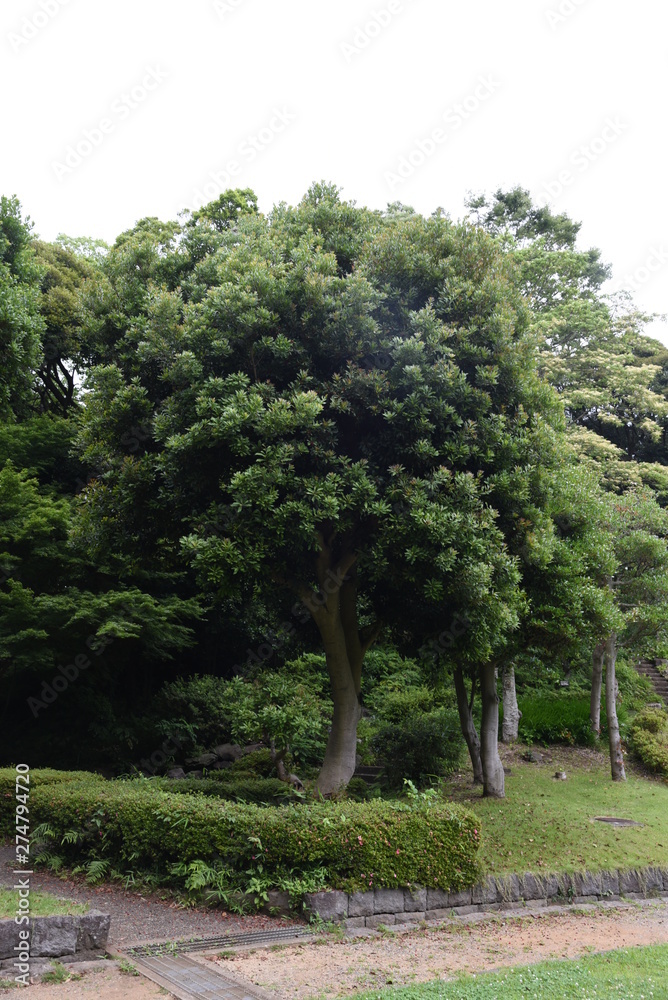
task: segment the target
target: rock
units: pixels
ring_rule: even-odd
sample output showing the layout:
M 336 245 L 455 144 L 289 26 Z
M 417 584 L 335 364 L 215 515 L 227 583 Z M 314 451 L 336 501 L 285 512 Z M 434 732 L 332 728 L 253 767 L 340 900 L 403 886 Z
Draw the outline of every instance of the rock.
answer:
M 212 752 L 219 760 L 233 762 L 240 758 L 244 752 L 240 745 L 227 743 L 213 747 Z
M 406 912 L 411 912 L 416 913 L 426 911 L 427 905 L 427 889 L 419 887 L 415 887 L 411 889 L 408 888 L 404 889 L 404 908 Z
M 557 780 L 567 780 L 567 777 L 566 772 L 562 771 L 559 771 L 555 772 L 554 777 Z
M 206 752 L 197 757 L 192 762 L 204 768 L 204 767 L 208 768 L 218 759 L 216 754 L 212 752 Z
M 92 910 L 81 916 L 78 932 L 76 950 L 78 951 L 99 950 L 104 951 L 106 948 L 110 927 L 111 918 L 109 914 L 105 914 L 99 911 Z
M 354 918 L 369 916 L 373 915 L 374 911 L 374 891 L 367 892 L 356 892 L 349 895 L 348 912 L 349 917 Z
M 190 778 L 196 778 L 200 779 L 203 778 L 203 774 L 202 770 L 194 770 L 192 771 L 188 771 L 186 776 Z
M 382 914 L 395 913 L 404 911 L 404 893 L 403 889 L 393 889 L 382 888 L 374 890 L 374 914 Z
M 186 777 L 186 773 L 183 768 L 179 767 L 175 767 L 170 769 L 165 773 L 165 777 L 176 780 L 180 779 L 184 779 Z
M 541 763 L 543 759 L 541 754 L 533 749 L 530 749 L 522 754 L 522 759 L 528 762 L 537 763 Z
M 304 908 L 308 914 L 318 915 L 324 921 L 339 921 L 348 917 L 348 897 L 346 893 L 337 890 L 328 892 L 304 893 Z
M 483 882 L 479 883 L 472 887 L 472 904 L 492 904 L 497 902 L 497 889 L 496 884 L 493 878 L 489 877 Z
M 20 927 L 15 923 L 13 919 L 0 920 L 0 960 L 13 958 L 15 954 L 14 947 L 20 943 L 19 933 Z
M 512 772 L 511 768 L 509 767 L 503 767 L 504 776 L 505 775 L 510 775 Z
M 66 915 L 62 916 L 42 917 L 34 918 L 31 939 L 31 956 L 42 957 L 57 957 L 76 952 L 79 921 L 77 917 Z
M 254 752 L 261 749 L 265 749 L 264 744 L 260 742 L 260 743 L 249 744 L 241 749 L 241 755 L 244 756 Z
M 211 770 L 223 770 L 228 769 L 232 766 L 233 762 L 229 760 L 217 760 L 212 766 Z

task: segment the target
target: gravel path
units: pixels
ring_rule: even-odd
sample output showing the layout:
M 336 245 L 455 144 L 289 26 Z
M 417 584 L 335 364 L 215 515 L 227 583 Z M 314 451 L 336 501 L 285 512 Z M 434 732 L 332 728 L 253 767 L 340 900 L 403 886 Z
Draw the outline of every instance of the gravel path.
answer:
M 287 926 L 291 922 L 260 915 L 240 917 L 218 909 L 208 910 L 180 907 L 156 894 L 141 895 L 113 885 L 92 886 L 81 880 L 64 880 L 50 873 L 38 870 L 31 878 L 31 889 L 48 892 L 58 897 L 79 902 L 87 902 L 92 909 L 98 909 L 111 915 L 110 950 L 121 950 L 139 944 L 183 939 L 215 937 L 230 933 L 249 933 L 279 926 Z M 14 850 L 12 845 L 5 843 L 0 849 L 0 886 L 11 887 L 14 883 L 13 869 Z

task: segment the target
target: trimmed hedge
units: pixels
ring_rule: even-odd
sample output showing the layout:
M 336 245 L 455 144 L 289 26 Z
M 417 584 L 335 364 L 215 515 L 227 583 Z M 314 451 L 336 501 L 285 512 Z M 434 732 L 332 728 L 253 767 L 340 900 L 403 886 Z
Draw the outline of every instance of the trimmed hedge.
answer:
M 0 768 L 0 837 L 14 836 L 15 830 L 15 813 L 14 809 L 17 771 L 13 768 Z M 29 785 L 27 789 L 21 787 L 23 791 L 28 791 L 30 796 L 35 789 L 47 785 L 54 785 L 76 781 L 84 781 L 102 782 L 106 780 L 101 776 L 91 772 L 79 771 L 64 771 L 46 768 L 34 769 L 29 772 Z M 31 826 L 36 825 L 31 822 Z
M 633 749 L 642 762 L 652 770 L 668 777 L 668 713 L 660 709 L 654 708 L 646 708 L 635 716 L 631 726 L 631 740 Z
M 458 805 L 372 801 L 366 802 L 317 803 L 271 807 L 226 802 L 210 797 L 164 793 L 146 781 L 99 781 L 93 776 L 84 780 L 36 787 L 31 794 L 31 819 L 34 826 L 46 822 L 53 832 L 54 851 L 73 863 L 104 859 L 119 870 L 150 871 L 167 880 L 172 864 L 200 860 L 210 864 L 221 862 L 240 871 L 261 864 L 264 874 L 305 873 L 325 867 L 331 887 L 352 891 L 376 887 L 423 886 L 455 891 L 473 885 L 479 877 L 477 854 L 480 842 L 480 821 L 472 812 Z M 76 842 L 70 832 L 77 831 Z
M 223 781 L 217 778 L 213 779 L 183 778 L 181 779 L 151 779 L 151 783 L 161 790 L 173 794 L 200 794 L 217 797 L 225 800 L 261 804 L 275 805 L 279 802 L 287 802 L 295 798 L 292 786 L 276 778 L 251 778 Z

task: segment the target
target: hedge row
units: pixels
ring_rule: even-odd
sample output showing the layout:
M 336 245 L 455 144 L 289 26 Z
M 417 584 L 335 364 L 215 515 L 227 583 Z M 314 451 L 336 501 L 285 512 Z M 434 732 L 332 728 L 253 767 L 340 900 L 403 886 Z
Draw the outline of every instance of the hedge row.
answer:
M 201 860 L 211 865 L 218 861 L 242 870 L 261 863 L 264 874 L 305 874 L 319 867 L 327 870 L 330 887 L 351 891 L 372 887 L 399 887 L 413 884 L 456 891 L 474 884 L 479 876 L 477 853 L 480 842 L 480 821 L 471 811 L 457 805 L 415 805 L 380 801 L 264 806 L 226 802 L 212 797 L 181 795 L 160 791 L 147 781 L 100 781 L 95 775 L 82 780 L 38 785 L 31 791 L 31 825 L 46 823 L 53 832 L 53 851 L 76 864 L 103 858 L 120 871 L 151 871 L 166 878 L 173 863 Z
M 31 800 L 32 792 L 38 787 L 84 780 L 84 781 L 103 782 L 103 778 L 96 774 L 83 771 L 63 771 L 47 768 L 30 770 L 28 776 L 30 780 L 26 789 L 24 780 L 19 787 L 22 793 L 28 792 L 28 807 L 31 811 Z M 15 768 L 0 768 L 0 836 L 5 837 L 9 836 L 13 837 L 15 830 L 15 804 L 16 778 L 17 772 Z
M 280 802 L 287 802 L 296 798 L 291 786 L 277 778 L 254 778 L 250 777 L 225 781 L 210 778 L 160 779 L 151 779 L 151 783 L 161 790 L 173 794 L 201 794 L 226 800 L 260 804 L 275 805 Z

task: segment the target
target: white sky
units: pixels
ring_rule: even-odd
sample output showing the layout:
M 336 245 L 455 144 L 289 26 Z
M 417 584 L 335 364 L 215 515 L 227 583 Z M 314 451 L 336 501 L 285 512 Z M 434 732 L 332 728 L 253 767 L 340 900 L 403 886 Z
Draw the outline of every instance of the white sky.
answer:
M 651 312 L 668 312 L 668 206 L 665 199 L 667 13 L 658 0 L 473 0 L 456 3 L 440 0 L 122 0 L 3 0 L 0 10 L 0 85 L 3 99 L 0 193 L 17 194 L 43 239 L 53 239 L 60 232 L 112 239 L 144 215 L 174 218 L 208 181 L 207 201 L 226 187 L 253 187 L 265 212 L 278 201 L 297 202 L 315 179 L 342 185 L 344 197 L 377 209 L 399 199 L 427 215 L 440 205 L 455 218 L 463 216 L 465 194 L 523 185 L 538 200 L 583 222 L 580 246 L 600 246 L 615 275 L 609 289 L 632 285 L 637 306 Z M 668 344 L 668 325 L 664 320 L 647 330 Z M 419 148 L 436 128 L 438 141 L 426 157 Z M 83 142 L 79 164 L 66 150 Z

